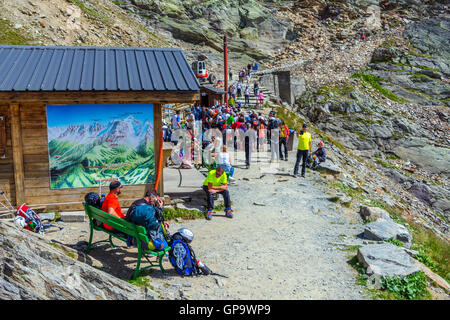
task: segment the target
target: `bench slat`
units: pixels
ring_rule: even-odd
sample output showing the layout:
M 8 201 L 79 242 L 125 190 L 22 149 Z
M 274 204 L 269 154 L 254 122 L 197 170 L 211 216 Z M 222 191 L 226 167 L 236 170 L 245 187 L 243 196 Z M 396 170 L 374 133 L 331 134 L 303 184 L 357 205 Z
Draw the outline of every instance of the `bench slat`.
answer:
M 143 241 L 148 244 L 149 240 L 147 236 L 145 227 L 137 225 L 120 218 L 114 216 L 90 205 L 84 204 L 86 212 L 91 219 L 95 219 L 108 225 L 124 233 L 136 238 L 138 240 Z

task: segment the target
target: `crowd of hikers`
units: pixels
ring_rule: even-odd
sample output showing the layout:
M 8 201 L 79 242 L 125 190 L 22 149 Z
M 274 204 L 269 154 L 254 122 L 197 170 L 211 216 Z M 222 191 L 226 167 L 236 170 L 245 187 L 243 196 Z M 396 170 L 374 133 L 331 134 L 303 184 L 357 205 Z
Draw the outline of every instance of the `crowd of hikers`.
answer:
M 270 162 L 288 161 L 289 140 L 293 138 L 294 130 L 289 128 L 283 120 L 277 117 L 276 111 L 272 109 L 268 117 L 254 110 L 242 109 L 241 106 L 221 104 L 207 107 L 197 104 L 182 111 L 178 110 L 170 117 L 170 121 L 163 120 L 163 140 L 173 142 L 172 161 L 185 168 L 192 168 L 193 165 L 208 168 L 208 172 L 202 186 L 206 196 L 206 207 L 205 218 L 211 221 L 214 210 L 214 199 L 219 193 L 223 196 L 226 217 L 233 218 L 230 195 L 228 188 L 229 184 L 234 181 L 234 157 L 229 152 L 245 151 L 245 168 L 249 169 L 252 162 L 252 153 L 270 152 Z M 163 219 L 163 201 L 155 190 L 147 191 L 144 197 L 133 202 L 126 213 L 122 211 L 118 199 L 124 186 L 118 180 L 110 183 L 110 191 L 98 207 L 110 214 L 136 224 L 145 226 L 153 249 L 160 250 L 174 243 L 168 232 L 170 226 Z M 315 169 L 326 157 L 323 143 L 319 141 L 316 152 L 312 152 L 312 140 L 306 122 L 298 133 L 298 144 L 293 176 L 297 177 L 301 161 L 301 177 L 305 176 L 306 167 Z M 199 268 L 195 261 L 186 267 L 182 261 L 186 261 L 187 252 L 193 251 L 189 244 L 193 237 L 192 232 L 186 228 L 176 233 L 176 239 L 185 246 L 178 251 L 171 249 L 171 262 L 182 275 Z M 243 79 L 248 75 L 244 71 L 251 72 L 249 68 L 240 72 L 239 77 Z M 116 232 L 113 227 L 103 224 L 103 228 L 111 232 Z M 129 237 L 126 245 L 130 247 L 136 244 Z

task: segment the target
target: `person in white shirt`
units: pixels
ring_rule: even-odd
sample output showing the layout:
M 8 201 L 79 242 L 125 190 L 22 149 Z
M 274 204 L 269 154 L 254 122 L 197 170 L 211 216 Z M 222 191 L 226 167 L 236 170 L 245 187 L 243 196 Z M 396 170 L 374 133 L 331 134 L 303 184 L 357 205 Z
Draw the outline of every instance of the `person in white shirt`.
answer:
M 173 132 L 172 137 L 172 143 L 173 141 L 174 145 L 177 145 L 179 138 L 179 132 L 177 132 L 180 128 L 181 130 L 180 121 L 181 121 L 180 116 L 179 117 L 180 112 L 178 109 L 174 115 L 173 114 L 172 121 Z
M 217 165 L 222 167 L 225 171 L 230 173 L 229 176 L 230 181 L 234 180 L 233 176 L 234 172 L 234 168 L 231 163 L 231 158 L 228 152 L 227 151 L 227 146 L 224 144 L 222 147 L 222 151 L 218 153 L 216 158 L 217 164 Z

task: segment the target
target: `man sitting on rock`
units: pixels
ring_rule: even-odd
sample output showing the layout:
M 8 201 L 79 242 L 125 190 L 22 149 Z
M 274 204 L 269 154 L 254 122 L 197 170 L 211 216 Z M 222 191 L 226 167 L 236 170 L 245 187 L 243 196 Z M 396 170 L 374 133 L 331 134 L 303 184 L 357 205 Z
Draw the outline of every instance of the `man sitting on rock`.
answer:
M 216 170 L 211 170 L 205 180 L 203 184 L 203 190 L 205 191 L 207 198 L 207 208 L 206 219 L 211 220 L 214 207 L 214 194 L 219 193 L 223 195 L 225 207 L 225 212 L 227 217 L 232 218 L 233 216 L 231 208 L 231 202 L 228 190 L 227 189 L 227 177 L 223 167 L 218 166 Z
M 322 141 L 320 141 L 317 146 L 319 148 L 314 152 L 311 155 L 313 159 L 312 168 L 315 169 L 316 169 L 320 162 L 325 162 L 326 158 L 326 153 L 324 147 L 324 145 Z

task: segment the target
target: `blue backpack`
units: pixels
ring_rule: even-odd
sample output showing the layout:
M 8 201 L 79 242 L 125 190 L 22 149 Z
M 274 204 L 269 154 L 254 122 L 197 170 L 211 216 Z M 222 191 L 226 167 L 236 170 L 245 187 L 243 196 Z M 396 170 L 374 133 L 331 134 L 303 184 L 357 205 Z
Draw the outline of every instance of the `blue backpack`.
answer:
M 167 245 L 164 234 L 161 221 L 160 223 L 156 216 L 156 211 L 154 207 L 150 205 L 143 204 L 136 207 L 133 213 L 130 217 L 130 221 L 138 225 L 144 226 L 150 239 L 157 250 L 163 250 Z
M 197 266 L 195 254 L 191 246 L 183 240 L 183 238 L 177 232 L 172 236 L 171 249 L 169 252 L 169 260 L 177 272 L 179 274 L 183 276 L 191 276 L 200 272 Z

